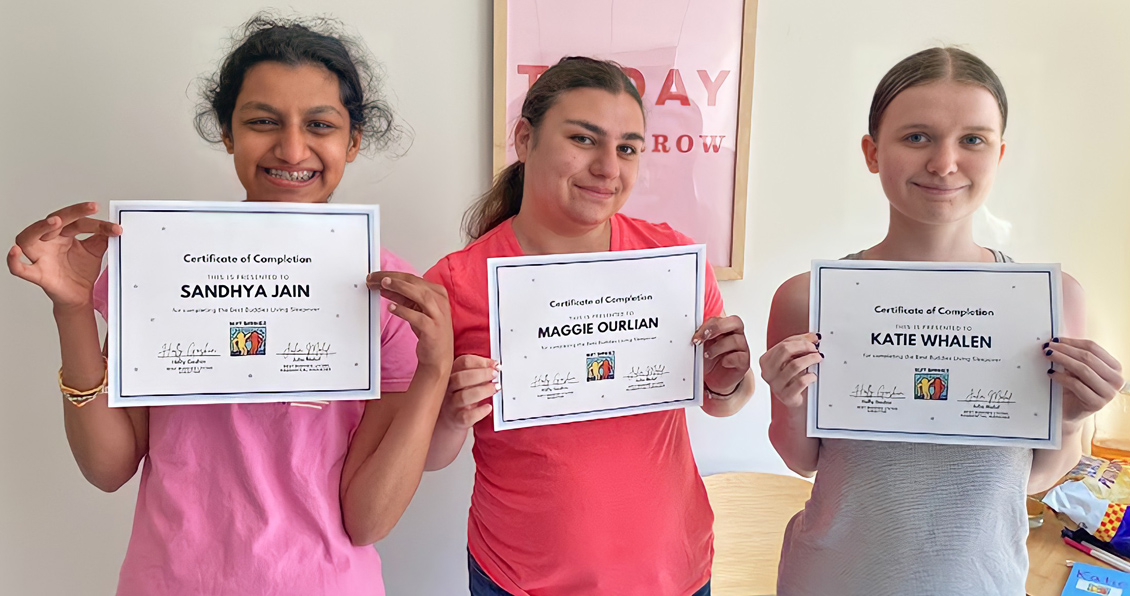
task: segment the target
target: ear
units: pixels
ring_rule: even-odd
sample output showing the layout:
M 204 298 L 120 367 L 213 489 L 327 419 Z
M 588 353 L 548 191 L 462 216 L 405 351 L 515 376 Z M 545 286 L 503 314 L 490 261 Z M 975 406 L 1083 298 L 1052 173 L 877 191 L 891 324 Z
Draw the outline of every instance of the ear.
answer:
M 221 139 L 226 149 L 229 154 L 234 154 L 234 141 L 230 129 L 225 128 L 221 132 Z
M 1006 145 L 1003 139 L 1001 140 L 1000 149 L 1000 153 L 998 157 L 998 166 L 1003 159 Z
M 514 134 L 514 144 L 517 157 L 519 162 L 525 163 L 527 159 L 532 142 L 533 127 L 527 119 L 522 116 L 516 124 Z
M 355 160 L 360 150 L 362 139 L 362 132 L 359 130 L 354 130 L 350 136 L 350 142 L 346 156 L 346 162 L 351 163 Z
M 877 145 L 874 139 L 869 134 L 862 137 L 861 146 L 865 159 L 868 168 L 871 173 L 879 173 L 877 154 Z

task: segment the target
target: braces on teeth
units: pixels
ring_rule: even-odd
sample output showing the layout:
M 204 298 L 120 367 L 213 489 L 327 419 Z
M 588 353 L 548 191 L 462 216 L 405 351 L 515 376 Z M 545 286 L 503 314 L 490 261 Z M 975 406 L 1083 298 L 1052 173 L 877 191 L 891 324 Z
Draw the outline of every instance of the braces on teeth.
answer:
M 313 177 L 314 173 L 313 171 L 290 172 L 286 171 L 272 169 L 268 169 L 268 174 L 274 177 L 291 181 L 306 181 Z

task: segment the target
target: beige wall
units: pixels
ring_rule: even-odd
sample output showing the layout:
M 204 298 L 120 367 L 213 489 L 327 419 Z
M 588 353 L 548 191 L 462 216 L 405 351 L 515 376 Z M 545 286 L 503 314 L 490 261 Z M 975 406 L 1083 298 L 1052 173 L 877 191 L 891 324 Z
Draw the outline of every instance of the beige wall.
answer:
M 858 148 L 873 87 L 887 68 L 908 53 L 936 43 L 958 43 L 984 57 L 1003 78 L 1011 103 L 1006 156 L 989 206 L 1011 228 L 1008 241 L 996 240 L 986 225 L 978 235 L 1023 261 L 1058 261 L 1088 289 L 1091 334 L 1130 363 L 1130 147 L 1130 46 L 1124 35 L 1130 7 L 1121 0 L 1070 3 L 963 0 L 947 2 L 762 0 L 759 14 L 746 280 L 722 285 L 729 312 L 744 316 L 755 353 L 761 350 L 768 304 L 777 285 L 816 258 L 835 258 L 878 241 L 885 230 L 886 205 L 876 178 L 865 170 Z M 199 142 L 190 125 L 193 103 L 185 87 L 218 59 L 224 28 L 243 21 L 258 5 L 253 2 L 146 3 L 115 0 L 101 3 L 6 3 L 0 31 L 0 239 L 7 243 L 23 225 L 57 207 L 80 200 L 141 199 L 238 199 L 240 190 L 227 156 Z M 457 224 L 465 204 L 486 185 L 490 156 L 490 7 L 488 1 L 399 2 L 292 2 L 297 10 L 332 13 L 356 28 L 386 65 L 395 103 L 416 132 L 415 145 L 400 160 L 360 160 L 351 166 L 336 199 L 343 202 L 380 202 L 385 219 L 384 243 L 422 269 L 458 245 Z M 0 594 L 111 594 L 130 529 L 136 482 L 109 496 L 83 482 L 66 447 L 53 380 L 59 357 L 48 302 L 38 290 L 3 274 L 0 292 L 6 314 L 0 318 L 0 364 L 6 388 L 0 404 Z M 416 500 L 392 536 L 380 544 L 392 596 L 457 595 L 465 584 L 464 534 L 473 465 L 466 450 L 450 469 L 427 475 Z M 769 399 L 762 386 L 748 408 L 733 419 L 713 420 L 694 412 L 689 422 L 701 471 L 785 470 L 765 438 Z

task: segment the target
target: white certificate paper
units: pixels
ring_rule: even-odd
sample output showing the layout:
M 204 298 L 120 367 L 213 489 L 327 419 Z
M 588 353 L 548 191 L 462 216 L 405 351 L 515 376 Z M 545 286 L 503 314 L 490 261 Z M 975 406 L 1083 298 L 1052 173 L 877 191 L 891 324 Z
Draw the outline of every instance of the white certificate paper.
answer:
M 820 349 L 826 358 L 815 369 L 818 379 L 808 390 L 808 436 L 933 443 L 1060 448 L 1061 390 L 1047 375 L 1048 364 L 1040 348 L 1059 333 L 1061 314 L 1061 286 L 1059 265 L 843 261 L 814 261 L 811 275 L 810 328 L 822 334 Z
M 706 257 L 703 245 L 641 250 L 488 259 L 491 355 L 502 364 L 501 389 L 494 397 L 494 426 L 499 430 L 600 419 L 702 404 L 702 352 L 690 340 L 703 319 Z
M 379 218 L 377 206 L 320 204 L 138 201 L 110 202 L 111 219 L 123 227 L 122 237 L 112 239 L 109 248 L 108 394 L 111 407 L 191 404 L 373 399 L 379 397 L 379 296 L 366 287 L 366 273 L 379 269 Z

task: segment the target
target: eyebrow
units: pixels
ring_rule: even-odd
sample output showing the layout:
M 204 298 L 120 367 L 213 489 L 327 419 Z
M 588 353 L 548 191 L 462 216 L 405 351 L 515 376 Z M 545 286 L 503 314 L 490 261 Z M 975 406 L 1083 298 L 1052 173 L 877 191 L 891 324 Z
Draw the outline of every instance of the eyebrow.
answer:
M 588 121 L 578 120 L 565 120 L 566 123 L 582 127 L 596 135 L 603 137 L 607 137 L 609 133 L 601 127 Z M 621 135 L 621 140 L 634 140 L 642 142 L 646 142 L 642 134 L 634 132 L 629 132 Z
M 995 133 L 998 130 L 993 127 L 987 126 L 975 126 L 962 129 L 966 131 L 975 132 Z M 903 126 L 898 129 L 900 131 L 911 129 L 930 129 L 932 126 L 921 123 L 917 123 L 915 124 L 910 124 Z
M 281 115 L 280 111 L 272 105 L 262 102 L 253 101 L 244 104 L 239 109 L 240 112 L 247 111 L 264 111 L 274 115 Z M 333 106 L 329 105 L 322 105 L 308 109 L 306 115 L 318 115 L 330 113 L 341 115 L 341 112 Z

